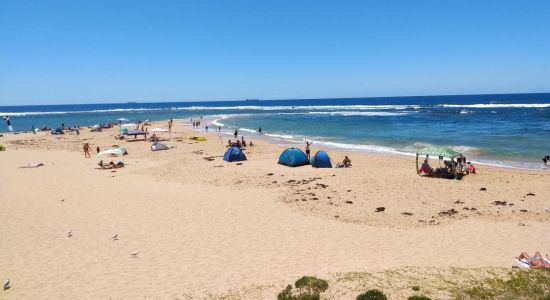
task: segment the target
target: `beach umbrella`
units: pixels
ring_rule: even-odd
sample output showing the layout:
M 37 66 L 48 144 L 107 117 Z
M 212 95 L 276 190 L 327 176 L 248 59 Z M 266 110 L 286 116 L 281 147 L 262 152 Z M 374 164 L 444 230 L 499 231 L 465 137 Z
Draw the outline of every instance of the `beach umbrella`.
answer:
M 128 119 L 124 118 L 120 118 L 116 120 L 119 121 L 123 121 L 125 122 L 130 121 Z
M 121 127 L 119 130 L 120 133 L 124 134 L 128 132 L 128 129 L 125 127 Z
M 98 153 L 97 156 L 100 157 L 106 155 L 124 155 L 125 152 L 126 154 L 126 149 L 122 147 L 117 147 L 119 148 L 114 148 L 106 149 Z
M 161 128 L 155 128 L 150 130 L 152 132 L 169 132 L 169 130 Z

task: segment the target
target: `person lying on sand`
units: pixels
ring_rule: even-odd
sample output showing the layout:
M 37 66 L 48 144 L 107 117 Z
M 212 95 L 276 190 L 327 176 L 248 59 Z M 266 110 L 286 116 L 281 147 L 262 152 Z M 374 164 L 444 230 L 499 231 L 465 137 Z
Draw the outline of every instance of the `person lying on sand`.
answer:
M 548 260 L 545 260 L 542 256 L 539 251 L 535 251 L 535 256 L 532 256 L 532 257 L 525 252 L 522 252 L 516 259 L 521 260 L 527 262 L 531 268 L 550 268 L 550 264 Z M 547 257 L 548 259 L 548 254 Z

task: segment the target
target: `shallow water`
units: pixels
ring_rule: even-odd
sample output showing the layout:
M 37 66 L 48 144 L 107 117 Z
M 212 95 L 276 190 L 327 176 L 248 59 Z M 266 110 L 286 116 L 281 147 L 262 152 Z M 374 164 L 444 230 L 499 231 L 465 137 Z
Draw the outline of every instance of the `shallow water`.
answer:
M 224 131 L 231 132 L 237 127 L 244 136 L 256 137 L 258 128 L 262 128 L 265 137 L 282 142 L 302 142 L 307 138 L 324 147 L 341 148 L 356 151 L 368 151 L 407 154 L 429 147 L 451 148 L 464 153 L 470 160 L 502 166 L 535 169 L 542 169 L 541 157 L 550 153 L 550 94 L 507 94 L 503 95 L 488 95 L 330 99 L 262 101 L 240 101 L 108 104 L 0 107 L 0 115 L 10 115 L 15 130 L 30 130 L 32 126 L 39 127 L 46 125 L 51 128 L 59 127 L 62 122 L 67 126 L 77 125 L 84 126 L 125 118 L 133 121 L 144 120 L 187 119 L 201 115 L 215 117 L 215 125 L 223 125 Z M 0 131 L 7 131 L 7 126 L 2 122 Z

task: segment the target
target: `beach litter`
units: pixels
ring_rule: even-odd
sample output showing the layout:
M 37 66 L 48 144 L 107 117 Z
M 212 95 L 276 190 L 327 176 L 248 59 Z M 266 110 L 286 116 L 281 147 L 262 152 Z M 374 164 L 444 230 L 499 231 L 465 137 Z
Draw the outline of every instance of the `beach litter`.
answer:
M 27 164 L 26 166 L 22 166 L 19 168 L 37 168 L 45 165 L 42 163 L 36 163 L 34 164 Z
M 385 207 L 377 207 L 375 212 L 381 212 L 385 211 Z

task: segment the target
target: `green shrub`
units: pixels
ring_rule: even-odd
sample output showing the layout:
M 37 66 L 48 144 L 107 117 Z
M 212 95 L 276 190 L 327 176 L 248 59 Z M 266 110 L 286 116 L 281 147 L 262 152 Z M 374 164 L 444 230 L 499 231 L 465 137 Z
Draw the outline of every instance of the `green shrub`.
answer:
M 295 287 L 299 289 L 303 289 L 316 292 L 323 292 L 327 290 L 328 288 L 328 282 L 325 280 L 314 277 L 306 276 L 301 277 L 303 278 L 298 279 L 295 283 Z
M 289 285 L 278 294 L 277 297 L 278 300 L 320 300 L 320 294 L 328 289 L 328 281 L 314 277 L 305 276 L 295 281 L 295 286 L 296 290 L 294 292 L 291 285 Z
M 371 289 L 364 293 L 357 296 L 356 300 L 386 300 L 387 298 L 387 296 L 382 292 L 376 289 Z

